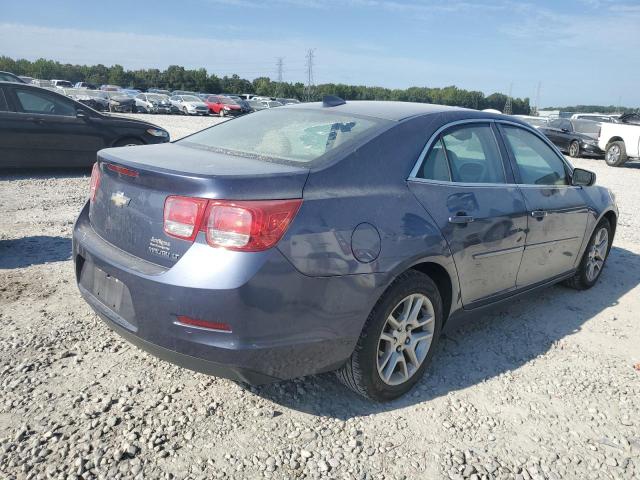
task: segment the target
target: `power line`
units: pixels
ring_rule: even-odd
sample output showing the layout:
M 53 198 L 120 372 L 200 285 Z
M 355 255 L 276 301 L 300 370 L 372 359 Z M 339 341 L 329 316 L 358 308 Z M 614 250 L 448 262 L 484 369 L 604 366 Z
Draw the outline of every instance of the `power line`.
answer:
M 313 100 L 314 80 L 313 75 L 314 57 L 315 53 L 315 49 L 307 49 L 306 59 L 307 73 L 307 82 L 305 87 L 303 96 L 305 101 L 309 102 L 309 101 Z

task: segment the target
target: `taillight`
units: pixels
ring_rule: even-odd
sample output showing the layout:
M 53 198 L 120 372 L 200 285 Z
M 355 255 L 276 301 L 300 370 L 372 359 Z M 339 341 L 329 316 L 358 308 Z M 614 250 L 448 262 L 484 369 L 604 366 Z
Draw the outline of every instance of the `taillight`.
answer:
M 171 196 L 166 199 L 164 207 L 164 231 L 169 235 L 187 240 L 193 240 L 197 234 L 207 202 L 207 200 L 195 198 L 175 196 Z
M 283 236 L 302 203 L 302 199 L 285 200 L 236 201 L 218 200 L 209 200 L 186 197 L 169 196 L 165 202 L 164 217 L 164 229 L 167 234 L 192 241 L 199 230 L 205 232 L 207 242 L 210 246 L 239 251 L 261 251 L 273 247 Z
M 260 251 L 273 247 L 283 235 L 296 214 L 301 204 L 301 199 L 294 200 L 237 201 L 210 201 L 204 221 L 203 226 L 208 244 L 215 247 L 223 247 L 231 250 L 250 251 Z
M 90 202 L 94 202 L 100 183 L 100 170 L 98 162 L 93 164 L 90 183 Z
M 128 176 L 136 178 L 140 175 L 137 171 L 113 164 L 107 164 L 106 168 L 119 174 Z

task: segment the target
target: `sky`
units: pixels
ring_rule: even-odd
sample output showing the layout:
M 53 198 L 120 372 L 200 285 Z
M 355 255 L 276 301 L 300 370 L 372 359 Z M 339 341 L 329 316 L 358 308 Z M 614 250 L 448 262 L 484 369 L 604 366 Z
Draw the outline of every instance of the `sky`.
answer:
M 114 0 L 97 4 L 85 1 L 0 0 L 0 55 L 33 60 L 42 57 L 66 63 L 120 65 L 129 68 L 164 68 L 173 64 L 204 69 L 219 76 L 236 73 L 249 80 L 261 76 L 277 77 L 277 57 L 283 57 L 283 81 L 306 81 L 305 55 L 308 49 L 314 48 L 314 83 L 343 83 L 394 88 L 414 86 L 441 87 L 451 85 L 490 93 L 511 91 L 514 97 L 529 97 L 535 105 L 537 88 L 540 83 L 539 107 L 585 104 L 640 106 L 640 0 L 477 0 L 264 0 L 194 0 L 142 2 Z

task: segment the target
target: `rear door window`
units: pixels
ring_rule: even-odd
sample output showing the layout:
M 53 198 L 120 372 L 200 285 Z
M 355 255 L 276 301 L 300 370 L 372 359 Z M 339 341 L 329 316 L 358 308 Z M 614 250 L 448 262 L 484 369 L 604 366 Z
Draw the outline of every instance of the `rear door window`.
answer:
M 1 88 L 0 90 L 0 112 L 8 111 L 8 106 L 7 102 L 5 98 L 4 92 Z
M 436 143 L 432 146 L 420 172 L 421 178 L 436 180 L 447 180 L 460 183 L 505 183 L 505 173 L 502 158 L 493 131 L 489 125 L 470 124 L 452 128 L 441 135 Z

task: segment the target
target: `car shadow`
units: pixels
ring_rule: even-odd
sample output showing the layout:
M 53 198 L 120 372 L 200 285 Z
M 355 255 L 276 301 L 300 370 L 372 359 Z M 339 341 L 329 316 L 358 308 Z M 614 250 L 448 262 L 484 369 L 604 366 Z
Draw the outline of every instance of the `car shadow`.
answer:
M 398 409 L 431 400 L 453 391 L 464 389 L 519 368 L 548 351 L 556 342 L 580 330 L 583 324 L 607 308 L 616 305 L 621 297 L 640 283 L 637 273 L 640 269 L 640 255 L 614 246 L 598 284 L 588 291 L 578 291 L 559 285 L 542 290 L 531 296 L 525 296 L 494 308 L 453 327 L 447 326 L 440 340 L 432 362 L 422 380 L 406 395 L 394 401 L 382 404 L 369 401 L 342 386 L 333 373 L 311 376 L 297 380 L 250 388 L 252 392 L 281 406 L 314 415 L 345 419 Z
M 0 167 L 0 180 L 25 180 L 38 179 L 61 178 L 75 178 L 91 175 L 91 167 L 43 168 L 34 168 L 4 169 Z
M 53 262 L 66 261 L 71 258 L 71 239 L 66 237 L 48 236 L 31 236 L 16 239 L 4 240 L 0 240 L 0 269 L 10 269 L 21 268 Z

